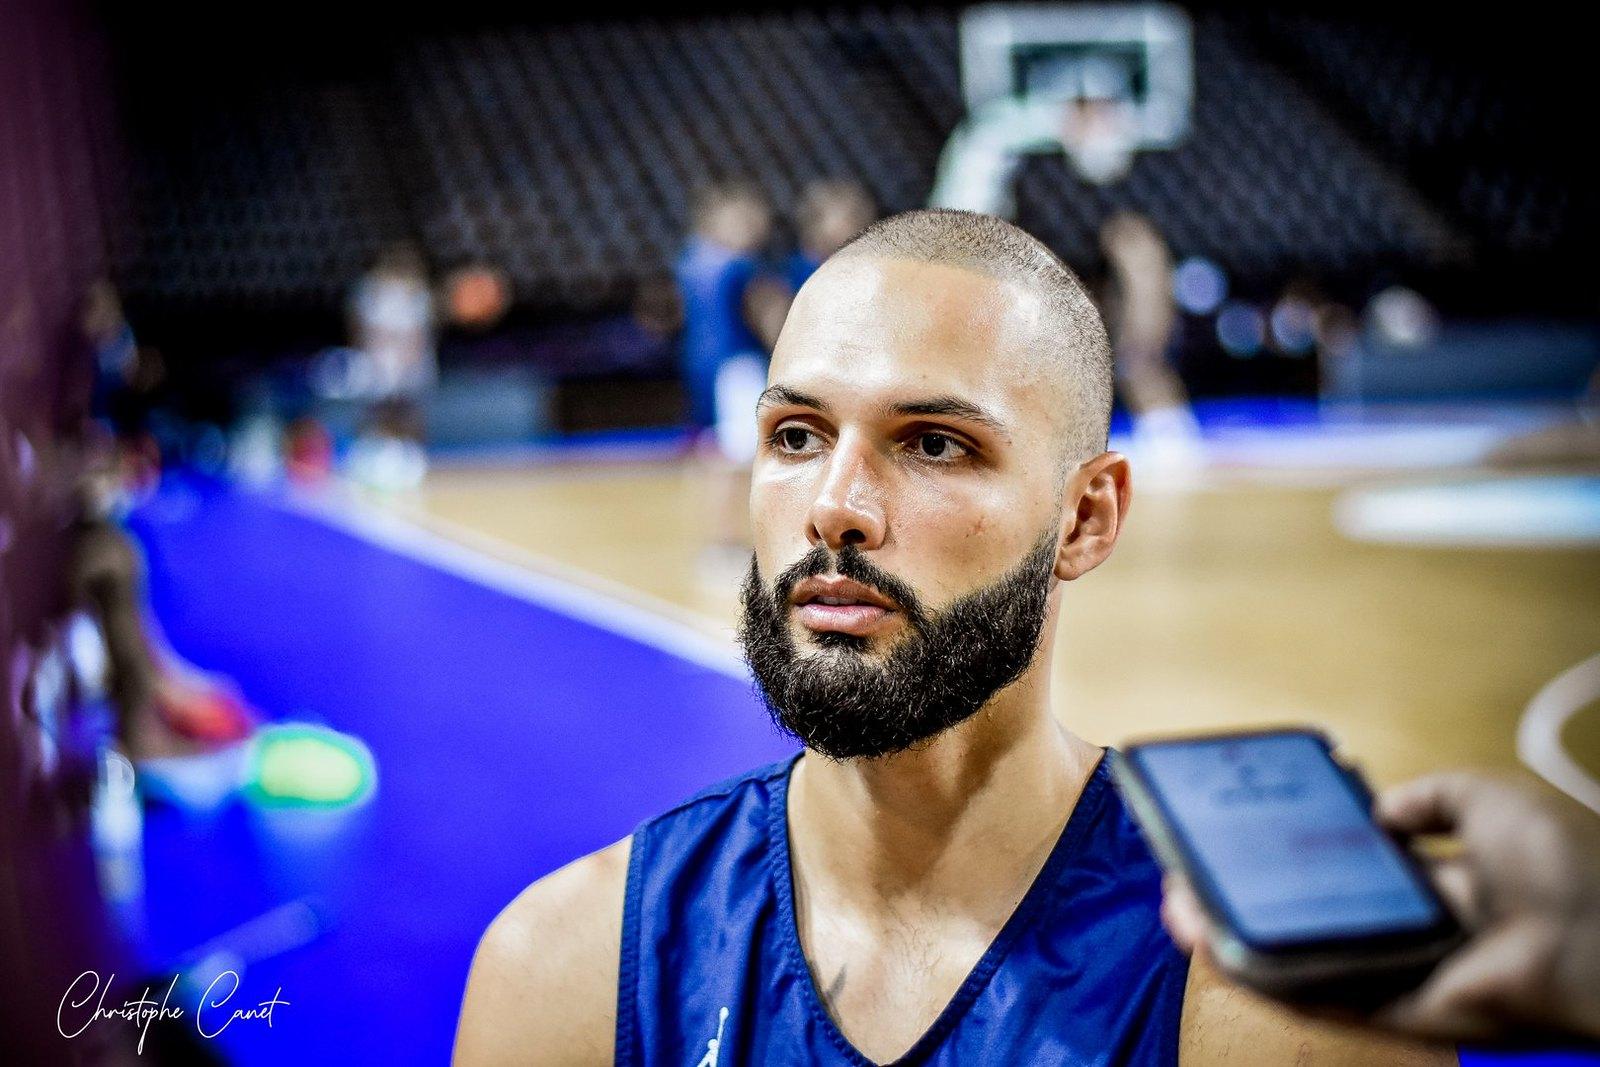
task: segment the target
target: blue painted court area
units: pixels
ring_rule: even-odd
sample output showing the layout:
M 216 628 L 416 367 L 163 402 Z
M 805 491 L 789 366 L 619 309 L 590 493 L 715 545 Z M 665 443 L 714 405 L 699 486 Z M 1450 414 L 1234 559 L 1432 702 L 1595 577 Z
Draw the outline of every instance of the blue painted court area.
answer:
M 283 989 L 272 1027 L 241 1021 L 220 1036 L 221 1051 L 240 1063 L 445 1063 L 472 950 L 485 925 L 524 885 L 568 861 L 625 836 L 637 822 L 712 782 L 792 752 L 741 681 L 384 549 L 254 494 L 187 479 L 168 486 L 131 520 L 148 553 L 152 605 L 177 652 L 206 669 L 230 674 L 253 704 L 274 719 L 311 719 L 361 737 L 375 754 L 379 781 L 374 801 L 354 813 L 260 812 L 237 801 L 204 819 L 159 806 L 146 819 L 148 938 L 152 966 L 174 961 L 200 944 L 285 902 L 308 900 L 324 929 L 312 942 L 247 967 L 235 1003 L 251 1004 Z

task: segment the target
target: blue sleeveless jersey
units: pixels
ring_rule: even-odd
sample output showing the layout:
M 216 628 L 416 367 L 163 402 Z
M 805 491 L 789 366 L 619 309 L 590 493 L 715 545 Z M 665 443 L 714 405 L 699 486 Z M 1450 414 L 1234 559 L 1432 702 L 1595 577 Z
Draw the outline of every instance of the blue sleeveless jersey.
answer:
M 755 257 L 739 254 L 712 243 L 693 238 L 676 265 L 676 275 L 683 302 L 683 368 L 690 405 L 690 421 L 699 427 L 714 425 L 714 389 L 717 370 L 725 361 L 736 356 L 752 354 L 765 357 L 765 350 L 745 319 L 744 298 L 749 285 L 761 274 L 761 264 Z
M 871 1065 L 840 1032 L 823 1006 L 800 947 L 793 905 L 786 813 L 787 785 L 797 755 L 706 789 L 634 831 L 627 882 L 621 948 L 616 1053 L 618 1067 L 664 1064 L 705 1067 L 784 1064 Z M 897 1064 L 971 1065 L 1175 1064 L 1187 963 L 1159 925 L 1160 871 L 1126 813 L 1104 762 L 1096 769 L 1040 873 L 1015 911 L 938 1018 Z

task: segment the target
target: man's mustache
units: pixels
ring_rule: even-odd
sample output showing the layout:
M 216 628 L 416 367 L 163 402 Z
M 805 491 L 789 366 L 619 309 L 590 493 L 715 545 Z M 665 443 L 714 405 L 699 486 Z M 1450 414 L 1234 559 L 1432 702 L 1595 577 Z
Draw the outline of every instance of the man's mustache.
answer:
M 795 586 L 807 578 L 833 572 L 843 577 L 871 587 L 895 603 L 916 630 L 923 630 L 927 621 L 927 613 L 920 598 L 909 584 L 873 564 L 859 548 L 852 544 L 844 545 L 835 556 L 826 546 L 819 544 L 798 561 L 782 572 L 774 584 L 773 597 L 779 612 L 786 611 Z

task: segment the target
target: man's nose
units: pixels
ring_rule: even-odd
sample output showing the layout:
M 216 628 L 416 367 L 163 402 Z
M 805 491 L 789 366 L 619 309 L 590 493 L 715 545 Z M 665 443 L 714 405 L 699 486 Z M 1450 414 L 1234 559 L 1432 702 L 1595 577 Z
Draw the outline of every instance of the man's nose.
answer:
M 882 488 L 871 448 L 843 437 L 834 450 L 812 506 L 809 521 L 808 538 L 812 544 L 824 544 L 833 552 L 849 543 L 868 551 L 882 544 L 886 531 Z

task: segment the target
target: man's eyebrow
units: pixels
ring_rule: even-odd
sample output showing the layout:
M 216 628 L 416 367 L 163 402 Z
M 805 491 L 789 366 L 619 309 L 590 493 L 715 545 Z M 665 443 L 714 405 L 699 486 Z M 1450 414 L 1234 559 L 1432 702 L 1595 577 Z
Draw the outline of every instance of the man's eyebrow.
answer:
M 1003 423 L 980 407 L 959 397 L 946 394 L 915 401 L 889 405 L 885 410 L 896 415 L 950 416 L 972 422 L 986 427 L 1010 443 L 1010 434 Z
M 830 410 L 825 402 L 816 397 L 782 385 L 773 385 L 764 390 L 760 395 L 757 402 L 757 409 L 774 405 L 788 405 L 809 407 L 826 414 Z
M 1009 443 L 1012 437 L 1003 422 L 975 404 L 950 394 L 942 394 L 915 401 L 908 401 L 885 405 L 884 413 L 900 416 L 946 416 L 966 420 L 988 428 Z M 812 408 L 824 414 L 830 414 L 829 406 L 819 398 L 782 385 L 773 385 L 764 390 L 758 399 L 757 408 L 778 405 L 788 405 Z

